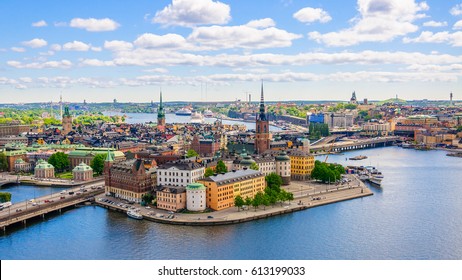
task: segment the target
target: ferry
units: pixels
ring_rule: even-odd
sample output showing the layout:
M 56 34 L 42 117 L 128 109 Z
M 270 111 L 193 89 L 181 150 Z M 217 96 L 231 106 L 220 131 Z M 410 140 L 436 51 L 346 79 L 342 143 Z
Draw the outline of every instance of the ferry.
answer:
M 212 118 L 213 116 L 213 112 L 211 110 L 207 109 L 206 109 L 203 114 L 204 117 L 207 118 Z
M 200 124 L 204 123 L 204 120 L 202 114 L 199 112 L 192 112 L 190 122 L 193 123 Z
M 134 219 L 141 220 L 143 219 L 143 217 L 138 211 L 134 210 L 128 210 L 127 213 L 128 216 Z
M 185 107 L 175 112 L 176 115 L 189 116 L 192 114 L 192 111 L 189 109 Z

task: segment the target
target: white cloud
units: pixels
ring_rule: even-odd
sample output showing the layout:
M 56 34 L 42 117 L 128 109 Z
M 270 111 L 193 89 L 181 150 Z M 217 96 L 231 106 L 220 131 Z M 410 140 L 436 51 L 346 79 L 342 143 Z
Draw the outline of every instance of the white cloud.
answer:
M 42 20 L 40 20 L 40 21 L 32 23 L 32 26 L 35 27 L 43 27 L 47 26 L 47 25 L 46 21 Z
M 22 45 L 32 48 L 38 48 L 43 47 L 47 45 L 47 41 L 46 41 L 43 39 L 36 38 L 29 41 L 26 41 L 22 42 Z
M 110 61 L 104 61 L 97 59 L 85 59 L 81 61 L 80 65 L 83 66 L 94 66 L 98 67 L 105 66 L 115 66 L 114 62 Z
M 432 20 L 432 21 L 425 22 L 424 21 L 423 26 L 430 27 L 444 27 L 448 25 L 448 23 L 446 21 L 442 22 L 437 22 Z
M 120 25 L 121 24 L 119 24 L 113 20 L 108 18 L 99 19 L 91 18 L 86 19 L 78 18 L 73 18 L 68 26 L 76 28 L 84 29 L 88 31 L 93 32 L 112 31 L 117 29 Z
M 462 31 L 454 32 L 455 33 L 450 33 L 447 31 L 434 33 L 429 31 L 423 31 L 418 37 L 414 38 L 403 38 L 403 42 L 406 43 L 445 43 L 455 47 L 462 47 Z
M 276 25 L 274 21 L 270 18 L 265 18 L 263 19 L 257 20 L 253 20 L 247 23 L 246 26 L 253 28 L 262 28 L 273 27 Z
M 64 44 L 61 48 L 65 51 L 87 51 L 92 47 L 88 44 L 84 43 L 80 41 L 72 41 L 74 42 L 69 42 Z
M 453 26 L 453 29 L 456 30 L 462 29 L 462 20 L 457 21 Z
M 462 4 L 458 4 L 453 7 L 452 7 L 450 11 L 451 15 L 456 16 L 462 15 Z
M 28 77 L 22 77 L 18 79 L 20 80 L 19 81 L 23 82 L 24 83 L 31 83 L 33 82 L 32 78 Z
M 100 47 L 93 47 L 92 45 L 91 49 L 92 51 L 97 52 L 101 52 L 102 50 L 102 48 Z
M 27 50 L 25 48 L 19 47 L 12 47 L 11 50 L 15 52 L 24 52 Z
M 310 23 L 318 21 L 322 23 L 326 23 L 330 21 L 332 19 L 330 15 L 327 12 L 320 8 L 316 8 L 306 7 L 302 9 L 293 14 L 294 18 L 303 23 Z
M 231 18 L 229 5 L 223 3 L 218 1 L 206 0 L 172 0 L 172 3 L 170 4 L 162 10 L 157 12 L 156 13 L 152 21 L 155 23 L 160 23 L 169 26 L 187 26 L 187 27 L 206 24 L 227 24 Z
M 329 46 L 349 46 L 358 44 L 362 42 L 386 42 L 391 41 L 397 37 L 406 35 L 414 32 L 418 30 L 418 27 L 412 23 L 416 20 L 426 16 L 418 12 L 424 11 L 430 9 L 425 2 L 417 3 L 413 0 L 358 0 L 358 9 L 360 16 L 353 19 L 353 26 L 339 31 L 322 34 L 318 32 L 311 32 L 308 34 L 311 39 Z
M 24 64 L 18 61 L 7 61 L 7 65 L 8 65 L 15 68 L 22 69 L 33 69 L 54 68 L 69 68 L 73 65 L 72 64 L 69 60 L 63 60 L 59 61 L 53 61 L 39 62 L 27 63 L 29 64 Z
M 55 51 L 59 51 L 63 48 L 58 44 L 52 44 L 50 47 L 51 50 L 57 52 Z
M 134 45 L 141 48 L 167 48 L 172 49 L 181 48 L 185 48 L 187 44 L 185 38 L 180 35 L 171 33 L 163 35 L 158 35 L 150 33 L 145 33 L 137 38 L 134 42 Z
M 221 49 L 234 48 L 257 49 L 283 47 L 287 47 L 291 46 L 293 40 L 301 38 L 302 36 L 298 34 L 290 33 L 284 30 L 272 27 L 262 29 L 252 28 L 247 25 L 233 26 L 218 26 L 201 27 L 195 28 L 188 38 L 189 42 L 196 44 L 205 49 Z
M 164 68 L 154 68 L 152 69 L 144 70 L 145 72 L 156 73 L 167 73 L 169 72 L 168 69 Z
M 114 41 L 105 41 L 104 44 L 104 48 L 109 50 L 112 51 L 119 51 L 130 50 L 133 48 L 133 44 L 129 42 L 117 40 L 112 40 Z

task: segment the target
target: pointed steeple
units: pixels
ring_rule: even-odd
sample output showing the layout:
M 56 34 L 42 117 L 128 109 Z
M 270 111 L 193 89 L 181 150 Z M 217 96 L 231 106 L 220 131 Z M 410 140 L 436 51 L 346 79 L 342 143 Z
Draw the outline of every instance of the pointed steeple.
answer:
M 158 110 L 158 119 L 163 118 L 165 118 L 165 114 L 163 106 L 162 97 L 162 92 L 160 89 L 160 100 Z
M 267 119 L 265 111 L 264 99 L 263 82 L 262 80 L 261 87 L 261 97 L 260 104 L 259 115 L 258 119 L 264 121 L 268 120 Z
M 65 108 L 63 116 L 68 117 L 70 117 L 71 116 L 69 111 L 69 107 L 67 106 L 65 106 Z
M 105 162 L 113 162 L 114 160 L 113 155 L 111 153 L 109 148 L 107 149 L 107 153 L 106 157 Z

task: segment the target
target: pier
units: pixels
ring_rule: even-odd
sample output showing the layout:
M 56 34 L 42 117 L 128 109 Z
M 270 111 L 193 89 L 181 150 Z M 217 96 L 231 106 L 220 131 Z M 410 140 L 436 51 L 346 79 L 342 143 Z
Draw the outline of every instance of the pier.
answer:
M 20 223 L 26 225 L 28 220 L 36 218 L 40 218 L 44 219 L 47 214 L 54 212 L 60 213 L 64 210 L 86 202 L 94 201 L 94 196 L 104 193 L 104 186 L 100 183 L 97 185 L 90 185 L 83 187 L 74 188 L 63 191 L 65 193 L 54 193 L 26 201 L 15 203 L 9 207 L 5 208 L 0 211 L 0 227 L 5 232 L 8 226 Z M 74 193 L 71 195 L 68 193 Z

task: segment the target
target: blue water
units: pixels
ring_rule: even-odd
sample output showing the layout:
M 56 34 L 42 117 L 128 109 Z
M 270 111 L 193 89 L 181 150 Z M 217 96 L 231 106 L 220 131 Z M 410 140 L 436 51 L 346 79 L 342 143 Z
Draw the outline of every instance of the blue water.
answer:
M 462 218 L 462 186 L 460 176 L 462 169 L 462 158 L 446 157 L 443 151 L 419 151 L 402 149 L 397 147 L 389 147 L 350 152 L 344 155 L 330 155 L 328 161 L 352 165 L 375 165 L 385 176 L 382 188 L 372 187 L 373 196 L 342 202 L 295 213 L 237 225 L 206 227 L 193 227 L 165 225 L 130 219 L 125 215 L 94 206 L 82 207 L 49 217 L 43 222 L 30 223 L 26 226 L 7 230 L 6 234 L 0 235 L 0 259 L 341 259 L 462 259 Z M 345 161 L 345 158 L 360 154 L 365 155 L 369 158 L 362 161 Z

